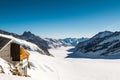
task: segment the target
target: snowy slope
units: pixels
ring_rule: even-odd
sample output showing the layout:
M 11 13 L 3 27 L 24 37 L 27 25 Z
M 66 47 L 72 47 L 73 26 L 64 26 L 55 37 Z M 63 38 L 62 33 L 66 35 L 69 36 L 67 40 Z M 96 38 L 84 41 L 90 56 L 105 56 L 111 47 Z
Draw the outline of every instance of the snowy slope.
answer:
M 88 40 L 83 42 L 81 42 L 75 47 L 75 51 L 74 53 L 69 55 L 68 57 L 75 57 L 79 58 L 77 57 L 90 58 L 111 58 L 116 59 L 118 58 L 119 60 L 120 56 L 120 32 L 114 32 L 104 31 L 106 32 L 101 32 L 97 34 Z
M 100 32 L 94 36 L 93 35 L 94 40 L 96 38 L 103 38 L 112 34 L 114 33 L 110 31 L 102 31 L 104 32 Z
M 4 74 L 0 74 L 0 80 L 33 80 L 33 79 L 26 77 L 28 78 L 24 77 L 16 76 Z
M 1 58 L 0 59 L 0 64 L 1 68 L 0 66 L 0 72 L 2 70 L 1 67 L 3 68 L 5 74 L 13 75 L 12 74 L 10 71 L 11 68 L 10 67 L 8 63 L 9 62 L 7 62 Z
M 31 69 L 28 70 L 28 75 L 30 75 L 32 79 L 37 80 L 59 80 L 58 77 L 59 79 L 59 75 L 55 66 L 55 64 L 51 63 L 51 59 L 52 61 L 56 60 L 52 57 L 47 56 L 43 55 L 40 55 L 39 53 L 31 51 L 30 52 L 29 50 L 30 54 L 29 62 L 31 66 Z
M 33 80 L 29 77 L 23 77 L 12 75 L 11 71 L 10 73 L 11 68 L 8 62 L 7 62 L 1 58 L 0 59 L 0 67 L 1 65 L 0 70 L 1 72 L 1 66 L 3 69 L 4 73 L 0 73 L 0 80 Z

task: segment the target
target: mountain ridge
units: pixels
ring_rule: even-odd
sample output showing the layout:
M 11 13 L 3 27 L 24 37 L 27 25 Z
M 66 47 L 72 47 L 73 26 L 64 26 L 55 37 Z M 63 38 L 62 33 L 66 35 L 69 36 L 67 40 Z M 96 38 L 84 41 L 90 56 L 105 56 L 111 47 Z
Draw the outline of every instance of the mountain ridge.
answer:
M 46 38 L 42 38 L 38 36 L 37 36 L 29 31 L 25 31 L 22 35 L 22 37 L 25 37 L 29 40 L 27 41 L 31 41 L 36 42 L 37 45 L 41 43 L 41 45 L 42 45 L 48 49 L 51 48 L 56 48 L 64 46 L 64 47 L 71 46 L 76 46 L 78 42 L 81 42 L 86 40 L 89 38 L 70 38 L 60 39 Z
M 120 45 L 119 47 L 120 41 L 120 32 L 116 32 L 118 31 L 114 32 L 104 31 L 105 32 L 100 32 L 88 40 L 78 43 L 78 44 L 74 49 L 74 53 L 68 55 L 68 57 L 88 58 L 114 58 L 112 59 L 120 58 Z

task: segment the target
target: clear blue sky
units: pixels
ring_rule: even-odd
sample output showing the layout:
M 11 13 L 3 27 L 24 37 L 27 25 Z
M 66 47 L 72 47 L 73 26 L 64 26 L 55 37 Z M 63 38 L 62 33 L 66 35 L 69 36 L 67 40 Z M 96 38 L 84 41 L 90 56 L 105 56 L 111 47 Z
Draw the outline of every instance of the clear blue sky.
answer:
M 21 34 L 25 31 L 30 31 L 40 36 L 45 37 L 59 38 L 72 37 L 90 37 L 99 32 L 102 31 L 108 30 L 113 31 L 120 31 L 120 0 L 0 0 L 0 29 L 16 33 Z

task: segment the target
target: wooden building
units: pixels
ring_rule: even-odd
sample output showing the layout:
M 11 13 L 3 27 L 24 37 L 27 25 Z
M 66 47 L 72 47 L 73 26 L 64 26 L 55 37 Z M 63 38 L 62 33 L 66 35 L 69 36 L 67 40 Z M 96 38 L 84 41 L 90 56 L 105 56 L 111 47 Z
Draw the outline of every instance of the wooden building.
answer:
M 27 75 L 27 68 L 28 64 L 29 54 L 22 46 L 16 43 L 15 43 L 10 39 L 2 37 L 0 37 L 0 57 L 2 58 L 11 64 L 15 66 L 20 74 L 20 75 L 25 76 Z

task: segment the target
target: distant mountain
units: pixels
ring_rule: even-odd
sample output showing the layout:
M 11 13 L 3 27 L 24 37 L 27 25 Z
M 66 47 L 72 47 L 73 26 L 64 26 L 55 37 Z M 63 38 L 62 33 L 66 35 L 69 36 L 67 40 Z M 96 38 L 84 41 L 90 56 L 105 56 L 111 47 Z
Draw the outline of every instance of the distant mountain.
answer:
M 75 47 L 74 52 L 75 53 L 69 54 L 68 58 L 69 57 L 76 57 L 91 58 L 120 58 L 120 32 L 116 32 L 104 31 L 105 32 L 101 32 L 97 34 L 88 40 L 84 41 L 85 42 L 81 42 Z
M 22 38 L 23 40 L 23 37 L 15 33 L 7 32 L 9 31 L 0 30 L 0 34 L 10 35 L 17 38 Z
M 71 46 L 75 46 L 80 42 L 87 40 L 89 38 L 72 38 L 58 39 L 47 38 L 43 39 L 46 40 L 49 47 L 51 48 L 55 48 L 65 46 L 63 47 Z
M 22 36 L 22 37 L 26 38 L 26 40 L 34 43 L 39 46 L 40 45 L 41 45 L 46 48 L 48 49 L 51 48 L 55 48 L 63 46 L 72 46 L 70 44 L 65 42 L 62 40 L 49 38 L 42 38 L 38 36 L 37 36 L 29 31 L 28 32 L 24 32 Z
M 77 44 L 77 43 L 87 40 L 87 38 L 70 38 L 60 39 L 46 38 L 42 38 L 38 36 L 37 36 L 29 31 L 27 33 L 26 31 L 22 34 L 22 38 L 23 37 L 28 41 L 32 42 L 39 46 L 40 45 L 41 45 L 46 48 L 48 49 L 51 48 L 56 48 L 64 46 L 64 47 L 71 46 L 76 46 Z
M 88 40 L 88 38 L 87 38 L 81 37 L 83 38 L 67 38 L 63 39 L 65 42 L 69 43 L 73 46 L 75 46 L 80 42 L 82 42 Z
M 71 44 L 66 42 L 62 39 L 56 39 L 48 38 L 43 39 L 45 40 L 50 48 L 58 48 L 63 46 L 64 47 L 73 46 Z

